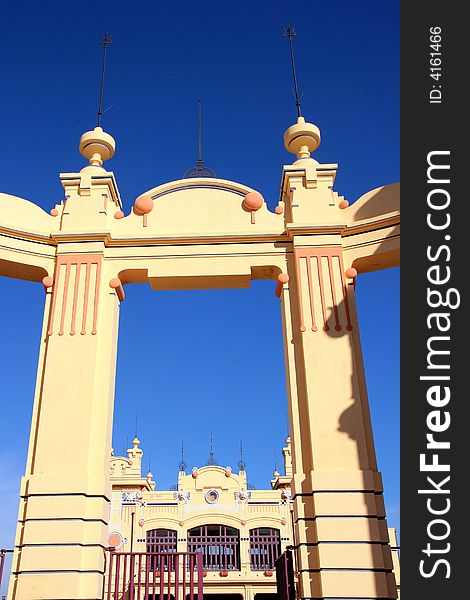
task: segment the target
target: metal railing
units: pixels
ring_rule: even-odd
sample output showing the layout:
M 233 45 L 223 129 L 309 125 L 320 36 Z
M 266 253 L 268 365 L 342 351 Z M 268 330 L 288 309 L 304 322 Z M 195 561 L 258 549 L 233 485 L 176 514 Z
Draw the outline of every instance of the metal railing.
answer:
M 4 568 L 6 558 L 6 554 L 13 553 L 13 550 L 7 549 L 0 549 L 0 585 L 1 587 Z
M 202 553 L 172 553 L 120 552 L 110 549 L 105 588 L 104 600 L 203 600 L 203 570 Z
M 292 550 L 286 549 L 276 561 L 276 574 L 277 596 L 278 600 L 295 600 L 295 587 L 293 563 Z

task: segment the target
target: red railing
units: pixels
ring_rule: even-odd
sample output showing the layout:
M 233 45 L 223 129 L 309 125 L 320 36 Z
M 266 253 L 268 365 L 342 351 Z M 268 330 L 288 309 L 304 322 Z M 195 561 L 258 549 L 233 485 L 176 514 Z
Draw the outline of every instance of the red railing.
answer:
M 104 600 L 203 600 L 203 570 L 202 555 L 194 553 L 169 553 L 119 552 L 111 550 L 109 554 L 109 563 L 106 582 Z
M 276 561 L 276 574 L 277 596 L 278 600 L 295 600 L 296 595 L 295 590 L 294 574 L 292 552 L 287 548 Z
M 13 550 L 1 549 L 0 550 L 0 587 L 2 583 L 2 579 L 3 575 L 6 556 L 9 553 L 13 553 Z

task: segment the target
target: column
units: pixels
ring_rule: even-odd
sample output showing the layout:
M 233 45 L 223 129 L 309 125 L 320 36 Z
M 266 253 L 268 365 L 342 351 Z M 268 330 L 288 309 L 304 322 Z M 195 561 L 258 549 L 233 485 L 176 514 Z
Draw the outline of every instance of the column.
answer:
M 281 294 L 291 433 L 293 452 L 294 542 L 296 546 L 296 563 L 299 574 L 299 593 L 301 598 L 396 598 L 380 474 L 377 469 L 365 380 L 354 294 L 354 281 L 345 279 L 340 241 L 327 246 L 315 244 L 316 236 L 295 236 L 287 267 L 290 280 Z
M 111 495 L 109 477 L 119 305 L 116 289 L 109 287 L 109 280 L 116 275 L 110 272 L 103 257 L 104 246 L 100 243 L 91 242 L 78 244 L 60 244 L 58 251 L 54 276 L 45 281 L 47 291 L 26 473 L 21 482 L 21 497 L 12 571 L 8 596 L 9 600 L 56 599 L 101 599 Z

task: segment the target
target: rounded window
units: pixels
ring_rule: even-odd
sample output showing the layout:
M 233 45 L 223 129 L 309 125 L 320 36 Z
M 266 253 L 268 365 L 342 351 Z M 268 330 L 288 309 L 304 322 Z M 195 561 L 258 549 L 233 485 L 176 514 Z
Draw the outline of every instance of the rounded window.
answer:
M 206 492 L 205 497 L 206 502 L 210 504 L 215 504 L 219 499 L 219 493 L 216 489 L 211 489 Z

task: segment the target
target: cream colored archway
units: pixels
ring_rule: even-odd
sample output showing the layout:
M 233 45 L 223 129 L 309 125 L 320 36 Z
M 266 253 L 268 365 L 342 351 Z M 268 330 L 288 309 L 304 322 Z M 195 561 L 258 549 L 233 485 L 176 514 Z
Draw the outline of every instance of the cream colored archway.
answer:
M 355 274 L 398 265 L 399 247 L 398 184 L 371 191 L 351 206 L 332 189 L 338 165 L 318 163 L 308 156 L 319 143 L 319 130 L 301 120 L 286 132 L 285 145 L 300 158 L 283 169 L 280 200 L 275 213 L 269 211 L 259 195 L 244 185 L 219 179 L 184 179 L 154 188 L 136 202 L 133 212 L 124 218 L 115 177 L 100 165 L 114 153 L 114 140 L 98 128 L 82 137 L 81 150 L 91 163 L 78 173 L 60 174 L 66 198 L 48 214 L 25 199 L 0 194 L 0 274 L 44 283 L 46 297 L 37 380 L 26 471 L 21 484 L 21 498 L 9 599 L 101 599 L 110 497 L 109 471 L 119 310 L 126 282 L 149 282 L 154 290 L 170 289 L 249 286 L 252 279 L 276 279 L 282 314 L 294 474 L 293 482 L 295 525 L 301 598 L 394 598 L 395 590 L 380 476 L 377 468 L 368 405 L 354 295 Z

